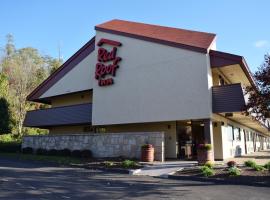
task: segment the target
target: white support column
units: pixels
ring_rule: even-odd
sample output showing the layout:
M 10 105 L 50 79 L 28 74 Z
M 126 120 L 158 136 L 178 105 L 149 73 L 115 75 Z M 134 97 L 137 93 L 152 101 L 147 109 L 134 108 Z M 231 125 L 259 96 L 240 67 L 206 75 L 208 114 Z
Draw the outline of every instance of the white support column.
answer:
M 204 125 L 204 137 L 205 143 L 211 144 L 213 147 L 213 133 L 212 120 L 210 119 L 206 119 L 203 121 Z
M 212 150 L 211 157 L 212 157 L 211 160 L 214 161 L 214 146 L 213 133 L 213 129 L 212 120 L 210 119 L 205 119 L 204 121 L 203 119 L 204 127 L 204 137 L 205 143 L 210 144 L 211 144 L 212 148 L 211 152 Z

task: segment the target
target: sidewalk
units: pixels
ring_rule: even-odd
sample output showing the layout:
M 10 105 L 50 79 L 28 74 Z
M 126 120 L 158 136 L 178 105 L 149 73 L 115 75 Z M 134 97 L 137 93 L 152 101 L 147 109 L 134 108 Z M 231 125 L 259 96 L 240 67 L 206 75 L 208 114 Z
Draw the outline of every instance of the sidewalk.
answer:
M 167 161 L 163 162 L 155 162 L 151 165 L 148 165 L 141 169 L 134 173 L 136 174 L 133 175 L 139 175 L 150 176 L 157 177 L 155 176 L 163 177 L 167 177 L 169 174 L 182 169 L 185 167 L 189 167 L 197 165 L 197 161 Z

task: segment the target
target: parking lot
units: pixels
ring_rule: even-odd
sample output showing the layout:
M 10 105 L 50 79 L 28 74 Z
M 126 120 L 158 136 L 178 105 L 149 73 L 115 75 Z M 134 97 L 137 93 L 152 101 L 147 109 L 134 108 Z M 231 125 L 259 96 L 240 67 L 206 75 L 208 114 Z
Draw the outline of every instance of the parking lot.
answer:
M 211 182 L 207 183 L 188 181 L 183 181 L 173 180 L 143 176 L 132 176 L 124 174 L 108 173 L 100 171 L 75 168 L 71 168 L 55 166 L 51 164 L 33 162 L 29 161 L 23 161 L 0 158 L 0 199 L 10 200 L 13 199 L 22 199 L 26 200 L 33 199 L 107 199 L 195 199 L 220 199 L 218 200 L 227 199 L 250 199 L 254 200 L 256 199 L 265 200 L 270 198 L 269 188 L 265 187 L 260 187 L 241 185 L 215 185 Z

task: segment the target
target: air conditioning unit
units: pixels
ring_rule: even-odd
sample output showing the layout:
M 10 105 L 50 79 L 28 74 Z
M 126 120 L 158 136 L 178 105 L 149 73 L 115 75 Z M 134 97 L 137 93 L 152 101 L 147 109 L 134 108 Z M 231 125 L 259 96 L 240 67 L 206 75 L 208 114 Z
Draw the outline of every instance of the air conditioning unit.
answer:
M 237 148 L 236 150 L 236 154 L 237 156 L 241 156 L 242 152 L 242 149 L 241 148 Z

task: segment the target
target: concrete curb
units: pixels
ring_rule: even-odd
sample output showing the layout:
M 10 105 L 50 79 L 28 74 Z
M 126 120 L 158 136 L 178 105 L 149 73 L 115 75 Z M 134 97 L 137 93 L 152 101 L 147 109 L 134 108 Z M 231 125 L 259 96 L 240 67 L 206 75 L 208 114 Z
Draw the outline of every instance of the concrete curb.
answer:
M 172 175 L 168 175 L 168 177 L 169 179 L 178 180 L 197 181 L 202 182 L 211 182 L 214 184 L 226 185 L 230 184 L 235 185 L 240 185 L 255 186 L 268 187 L 270 186 L 270 182 L 260 182 L 252 181 L 245 179 L 238 178 L 234 179 L 221 179 L 204 177 L 186 176 Z
M 70 167 L 78 168 L 82 168 L 92 170 L 99 170 L 111 173 L 117 173 L 126 174 L 130 174 L 130 170 L 128 169 L 117 168 L 113 168 L 97 167 L 93 167 L 85 165 L 86 166 L 72 165 L 67 165 Z
M 129 175 L 139 175 L 137 174 L 141 172 L 141 169 L 130 169 L 129 171 Z

